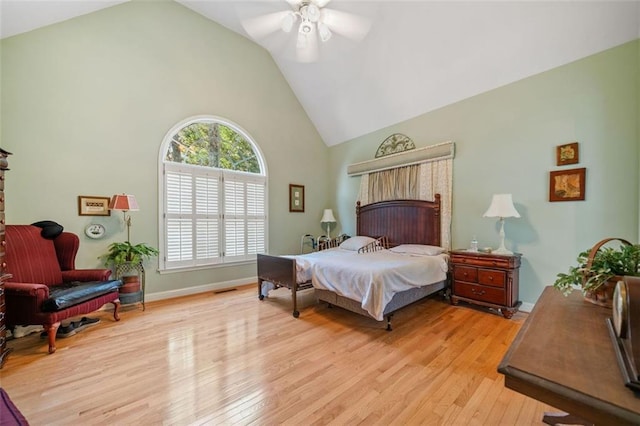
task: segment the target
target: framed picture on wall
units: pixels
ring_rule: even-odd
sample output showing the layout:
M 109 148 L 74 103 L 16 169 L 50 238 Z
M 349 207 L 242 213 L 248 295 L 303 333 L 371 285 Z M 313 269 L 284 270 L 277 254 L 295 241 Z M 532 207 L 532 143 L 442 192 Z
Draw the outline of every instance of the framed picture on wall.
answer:
M 560 145 L 556 147 L 556 156 L 557 166 L 560 166 L 579 163 L 579 151 L 578 142 L 574 142 L 568 144 Z
M 110 197 L 92 196 L 78 196 L 78 215 L 83 216 L 110 216 L 110 212 L 109 207 Z
M 550 174 L 549 202 L 562 201 L 574 201 L 585 200 L 585 190 L 586 168 L 578 168 L 569 170 L 551 171 Z
M 304 186 L 296 184 L 289 184 L 289 212 L 304 212 Z

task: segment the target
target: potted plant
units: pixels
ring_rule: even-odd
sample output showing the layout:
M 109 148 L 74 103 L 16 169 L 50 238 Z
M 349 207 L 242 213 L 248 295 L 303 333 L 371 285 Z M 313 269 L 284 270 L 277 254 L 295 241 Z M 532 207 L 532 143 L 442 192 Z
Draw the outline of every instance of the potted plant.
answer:
M 132 264 L 137 264 L 141 263 L 145 260 L 159 255 L 159 251 L 153 247 L 145 243 L 140 243 L 133 245 L 128 241 L 124 242 L 115 242 L 109 245 L 108 251 L 105 255 L 101 256 L 106 266 L 112 265 L 116 266 L 129 263 Z
M 578 264 L 570 267 L 568 273 L 559 273 L 553 286 L 559 290 L 566 296 L 577 286 L 581 288 L 586 300 L 600 305 L 611 306 L 611 298 L 615 283 L 624 275 L 640 276 L 640 244 L 632 244 L 623 239 L 615 238 L 608 238 L 599 242 L 590 249 L 579 253 L 577 260 Z M 622 243 L 617 249 L 602 246 L 615 239 Z
M 113 266 L 117 276 L 124 272 L 123 281 L 123 285 L 120 289 L 120 293 L 135 293 L 140 291 L 140 283 L 138 274 L 139 268 L 143 261 L 159 255 L 159 251 L 155 248 L 145 243 L 140 243 L 133 245 L 128 241 L 124 242 L 115 242 L 109 245 L 108 252 L 100 257 L 104 262 L 107 267 Z M 136 271 L 135 275 L 125 275 L 130 271 Z

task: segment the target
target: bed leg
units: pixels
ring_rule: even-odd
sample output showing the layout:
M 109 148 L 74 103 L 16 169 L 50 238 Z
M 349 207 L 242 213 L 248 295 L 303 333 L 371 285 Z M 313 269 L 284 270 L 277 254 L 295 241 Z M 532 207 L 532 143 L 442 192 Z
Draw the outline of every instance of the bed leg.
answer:
M 392 331 L 391 322 L 392 314 L 391 314 L 387 316 L 387 326 L 386 331 Z
M 299 312 L 297 309 L 297 285 L 294 284 L 291 290 L 292 294 L 293 313 L 292 314 L 294 318 L 298 318 L 299 316 Z
M 258 296 L 259 300 L 263 300 L 264 299 L 264 295 L 262 293 L 262 284 L 263 280 L 262 279 L 258 279 Z

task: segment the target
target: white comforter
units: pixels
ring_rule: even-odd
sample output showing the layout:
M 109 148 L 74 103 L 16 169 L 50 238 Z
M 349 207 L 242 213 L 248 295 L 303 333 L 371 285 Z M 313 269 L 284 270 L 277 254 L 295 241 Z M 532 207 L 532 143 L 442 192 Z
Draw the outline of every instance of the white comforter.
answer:
M 282 257 L 292 258 L 296 260 L 296 277 L 297 283 L 304 283 L 312 280 L 312 266 L 319 261 L 327 259 L 343 258 L 346 256 L 355 256 L 359 254 L 356 251 L 340 249 L 341 248 L 333 248 L 301 255 L 286 255 Z
M 394 253 L 387 250 L 358 254 L 354 252 L 344 254 L 347 250 L 332 249 L 333 253 L 325 255 L 312 257 L 308 255 L 303 256 L 307 261 L 305 273 L 309 275 L 315 288 L 328 290 L 361 303 L 361 307 L 377 320 L 383 320 L 383 313 L 386 306 L 396 293 L 413 288 L 435 283 L 446 279 L 448 255 L 444 254 L 433 256 L 420 256 Z M 296 256 L 296 264 L 300 263 L 300 256 Z M 319 254 L 324 252 L 313 253 Z

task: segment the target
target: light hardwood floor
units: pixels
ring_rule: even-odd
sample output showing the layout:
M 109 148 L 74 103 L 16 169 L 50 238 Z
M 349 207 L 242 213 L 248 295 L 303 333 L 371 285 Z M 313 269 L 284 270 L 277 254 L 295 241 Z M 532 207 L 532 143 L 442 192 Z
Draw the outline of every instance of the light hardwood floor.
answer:
M 147 311 L 131 306 L 123 309 L 120 322 L 114 322 L 109 312 L 98 312 L 89 316 L 101 318 L 101 322 L 71 337 L 57 339 L 57 353 L 47 356 L 47 343 L 35 334 L 8 342 L 13 350 L 0 374 L 0 383 L 32 425 L 162 424 L 171 425 L 249 424 L 334 425 L 443 424 L 540 425 L 543 412 L 553 408 L 504 388 L 504 379 L 495 369 L 527 315 L 519 313 L 511 320 L 461 303 L 457 308 L 436 296 L 405 308 L 394 316 L 392 333 L 384 330 L 385 324 L 315 302 L 312 290 L 301 293 L 302 306 L 300 319 L 291 317 L 289 290 L 279 289 L 260 302 L 253 286 L 219 294 L 209 293 L 147 304 Z

